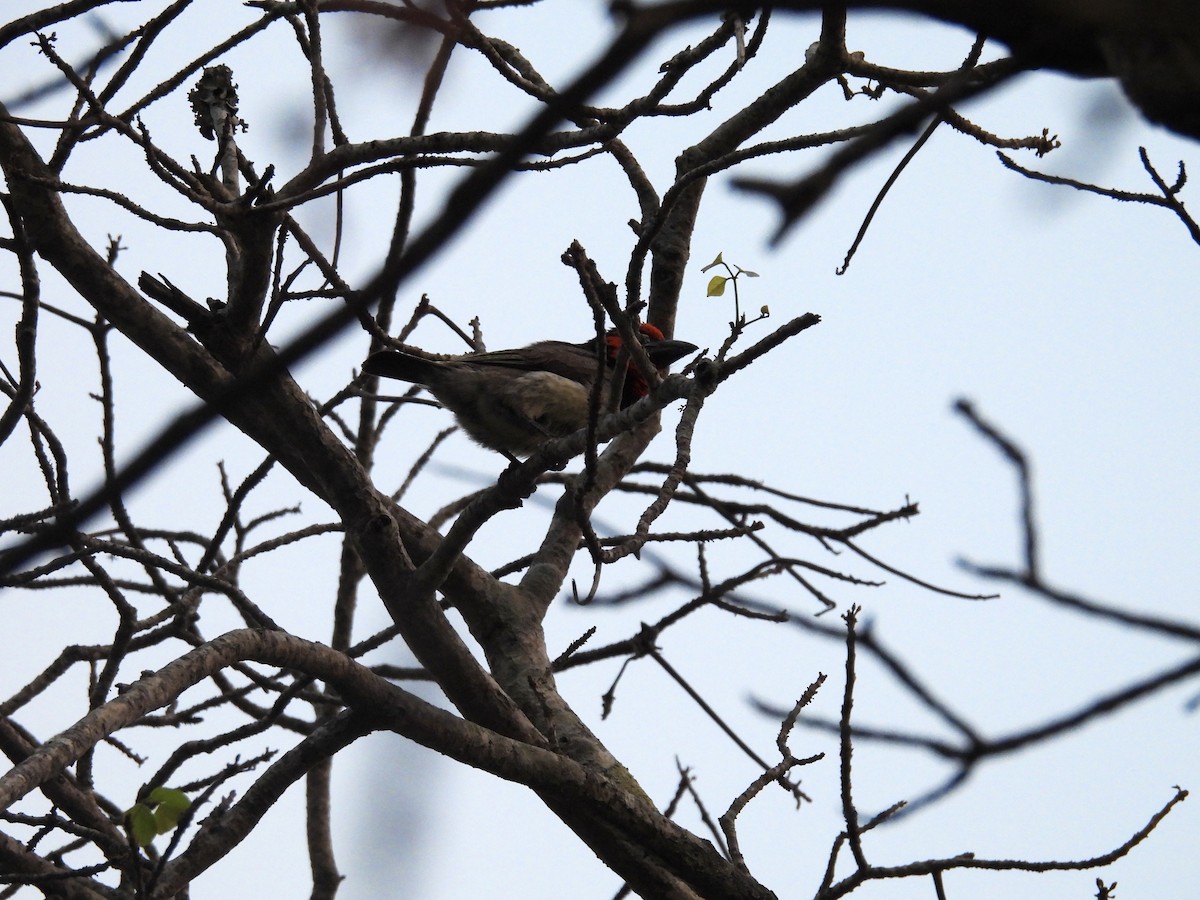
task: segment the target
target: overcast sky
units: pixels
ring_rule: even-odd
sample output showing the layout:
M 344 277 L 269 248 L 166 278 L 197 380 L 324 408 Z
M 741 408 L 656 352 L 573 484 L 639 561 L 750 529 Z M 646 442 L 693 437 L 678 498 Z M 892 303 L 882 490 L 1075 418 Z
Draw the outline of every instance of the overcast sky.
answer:
M 1000 166 L 993 151 L 943 126 L 894 186 L 845 276 L 834 274 L 875 194 L 908 146 L 900 144 L 858 169 L 773 250 L 774 211 L 716 178 L 708 187 L 678 317 L 678 336 L 715 350 L 729 329 L 730 302 L 706 298 L 701 267 L 719 253 L 762 276 L 743 285 L 745 308 L 771 307 L 748 340 L 805 311 L 823 322 L 728 382 L 707 402 L 693 445 L 694 472 L 738 472 L 800 495 L 882 509 L 918 501 L 922 515 L 871 534 L 862 544 L 874 555 L 938 585 L 973 594 L 998 588 L 961 570 L 956 560 L 1018 566 L 1017 485 L 1009 467 L 950 408 L 963 395 L 1032 456 L 1046 577 L 1053 585 L 1142 612 L 1196 621 L 1198 403 L 1196 246 L 1170 213 L 1029 182 Z M 611 898 L 618 881 L 529 794 L 384 734 L 353 748 L 336 762 L 337 842 L 346 900 L 391 896 L 433 900 L 469 897 Z M 871 861 L 888 864 L 967 851 L 996 858 L 1088 858 L 1120 845 L 1182 786 L 1200 788 L 1191 686 L 1166 692 L 1066 739 L 986 766 L 950 800 L 869 835 Z M 1070 617 L 1010 588 L 997 601 L 975 602 L 935 594 L 792 537 L 772 536 L 781 552 L 888 582 L 875 589 L 822 582 L 841 609 L 858 602 L 878 636 L 987 737 L 1030 726 L 1188 657 L 1189 647 Z M 490 348 L 588 336 L 591 318 L 560 253 L 578 238 L 610 281 L 623 282 L 636 201 L 609 158 L 514 179 L 461 236 L 406 284 L 402 309 L 424 294 L 462 325 L 479 315 Z M 1033 73 L 964 110 L 986 130 L 1008 136 L 1057 132 L 1064 146 L 1045 159 L 1016 154 L 1028 166 L 1135 191 L 1153 190 L 1137 156 L 1141 145 L 1168 179 L 1199 147 L 1139 121 L 1112 84 Z M 841 704 L 843 646 L 806 637 L 793 626 L 743 622 L 715 612 L 695 616 L 660 642 L 665 655 L 762 755 L 771 754 L 778 723 L 752 711 L 750 697 L 787 708 L 820 671 L 830 676 L 812 711 L 834 719 Z M 758 771 L 649 661 L 626 671 L 611 718 L 599 721 L 600 701 L 620 663 L 565 673 L 559 686 L 658 803 L 667 803 L 677 782 L 676 759 L 691 767 L 714 818 Z M 811 896 L 841 821 L 835 744 L 818 731 L 798 730 L 792 749 L 829 755 L 803 775 L 814 802 L 798 812 L 782 792 L 766 792 L 741 817 L 741 842 L 752 872 L 782 898 Z M 1091 897 L 1097 873 L 1131 897 L 1179 897 L 1200 875 L 1194 857 L 1200 817 L 1194 800 L 1177 809 L 1142 848 L 1109 869 L 1050 876 L 950 874 L 950 897 Z M 277 28 L 272 51 L 230 53 L 250 131 L 240 145 L 260 169 L 273 162 L 281 183 L 304 162 L 306 77 L 286 26 Z M 404 69 L 378 65 L 366 35 L 328 16 L 325 53 L 351 139 L 391 136 L 407 127 L 416 92 Z M 291 790 L 251 839 L 193 886 L 193 899 L 307 894 L 300 789 Z M 666 189 L 677 152 L 787 71 L 817 34 L 817 19 L 777 16 L 763 56 L 697 121 L 640 124 L 625 137 L 657 186 Z M 221 296 L 225 278 L 216 241 L 162 236 L 93 200 L 70 204 L 90 239 L 123 234 L 122 275 L 160 271 L 195 297 Z M 224 458 L 237 480 L 262 458 L 228 428 L 215 427 L 135 496 L 143 520 L 168 524 L 185 507 L 210 529 L 221 513 L 214 460 Z M 591 60 L 611 34 L 601 4 L 588 2 L 480 18 L 479 26 L 514 43 L 555 84 Z M 337 553 L 331 544 L 287 553 L 288 566 L 247 567 L 246 591 L 283 625 L 308 638 L 327 640 Z M 505 129 L 524 123 L 534 109 L 469 52 L 457 53 L 429 130 Z M 852 18 L 848 44 L 879 64 L 919 69 L 956 67 L 971 45 L 966 32 L 878 16 Z M 854 796 L 866 815 L 937 786 L 950 770 L 924 754 L 857 745 Z M 187 399 L 141 360 L 120 358 L 116 374 L 128 393 L 120 428 L 125 459 Z M 456 434 L 407 502 L 421 516 L 495 476 L 501 461 Z M 597 645 L 627 636 L 688 598 L 682 592 L 622 611 L 557 604 L 546 623 L 552 653 L 595 624 Z M 45 360 L 44 412 L 84 454 L 99 415 L 77 386 L 61 384 L 87 344 L 63 330 L 60 354 Z M 374 270 L 393 215 L 395 183 L 350 195 L 344 275 L 360 285 Z M 858 676 L 856 723 L 950 736 L 867 659 Z M 526 508 L 489 523 L 471 553 L 489 567 L 525 552 L 557 493 L 545 486 Z M 864 121 L 880 107 L 829 88 L 764 134 L 770 139 Z M 387 437 L 377 483 L 393 487 L 449 414 L 418 407 Z M 223 0 L 190 13 L 169 48 L 176 64 L 251 20 L 255 12 Z M 0 596 L 30 663 L 3 654 L 4 696 L 54 657 L 57 639 L 36 648 L 44 609 L 26 619 L 29 596 Z M 332 396 L 365 354 L 367 338 L 355 333 L 296 370 L 315 398 Z M 151 107 L 145 118 L 155 139 L 181 159 L 208 155 L 180 98 Z M 64 176 L 84 183 L 145 184 L 135 153 L 114 164 L 113 147 L 83 151 Z M 52 76 L 27 46 L 12 46 L 0 68 L 2 97 Z M 700 32 L 678 31 L 603 99 L 614 103 Z M 746 594 L 809 617 L 821 607 L 782 578 Z M 284 476 L 274 476 L 258 511 L 299 502 L 314 521 L 330 515 Z M 461 171 L 423 173 L 419 221 L 428 221 Z M 746 172 L 790 177 L 812 170 L 820 155 L 760 160 Z M 714 581 L 755 562 L 751 550 L 711 546 Z M 932 897 L 930 884 L 912 881 L 861 889 L 861 898 Z M 85 642 L 94 600 L 79 593 L 59 600 Z M 604 591 L 644 579 L 648 561 L 628 560 L 605 574 Z M 285 309 L 275 342 L 324 311 L 315 303 Z M 629 530 L 638 506 L 614 501 L 599 512 L 615 532 Z M 451 333 L 423 325 L 415 340 L 433 351 L 459 350 Z M 81 714 L 81 690 L 54 722 L 22 722 L 46 736 Z M 77 59 L 89 43 L 79 27 L 60 27 L 60 52 Z M 328 206 L 300 215 L 319 241 L 330 240 Z M 104 11 L 115 29 L 145 13 L 143 2 Z M 151 190 L 148 201 L 195 219 L 172 198 Z M 20 112 L 61 116 L 63 97 Z M 363 611 L 362 636 L 385 621 L 378 609 Z M 676 509 L 662 528 L 702 527 Z M 51 278 L 47 298 L 80 309 Z M 669 434 L 653 445 L 652 459 L 670 459 Z M 134 786 L 151 773 L 118 760 Z M 700 830 L 694 809 L 684 804 L 681 823 Z M 591 568 L 582 558 L 575 576 L 586 585 Z M 95 479 L 74 471 L 77 492 Z

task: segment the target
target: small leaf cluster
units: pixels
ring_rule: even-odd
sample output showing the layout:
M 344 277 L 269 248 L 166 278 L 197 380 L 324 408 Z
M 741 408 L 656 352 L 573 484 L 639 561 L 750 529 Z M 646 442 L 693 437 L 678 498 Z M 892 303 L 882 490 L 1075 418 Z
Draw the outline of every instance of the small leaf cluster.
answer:
M 157 787 L 150 792 L 144 801 L 140 801 L 125 812 L 125 821 L 134 842 L 140 848 L 145 848 L 151 844 L 156 836 L 172 830 L 191 806 L 191 801 L 182 791 L 164 787 Z
M 730 323 L 732 328 L 737 329 L 744 327 L 748 323 L 744 315 L 740 311 L 740 298 L 738 292 L 737 280 L 741 277 L 754 278 L 760 277 L 758 273 L 743 268 L 735 264 L 730 264 L 723 259 L 723 255 L 720 251 L 714 260 L 703 268 L 701 272 L 706 272 L 718 266 L 723 267 L 728 274 L 723 275 L 719 274 L 711 276 L 707 286 L 707 297 L 718 297 L 723 296 L 727 285 L 732 281 L 735 307 L 735 321 Z M 769 306 L 763 305 L 760 309 L 760 314 L 758 318 L 750 321 L 756 321 L 766 318 L 770 315 Z

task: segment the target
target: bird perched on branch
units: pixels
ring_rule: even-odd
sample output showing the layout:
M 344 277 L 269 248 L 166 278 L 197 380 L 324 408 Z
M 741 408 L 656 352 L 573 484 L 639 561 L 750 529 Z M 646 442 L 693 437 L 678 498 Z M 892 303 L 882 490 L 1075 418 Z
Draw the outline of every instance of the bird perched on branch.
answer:
M 512 457 L 530 456 L 544 441 L 573 433 L 587 425 L 589 396 L 597 373 L 598 338 L 579 344 L 544 340 L 523 348 L 467 355 L 435 361 L 392 349 L 375 352 L 363 363 L 363 372 L 424 385 L 442 405 L 453 412 L 462 428 L 478 443 Z M 644 351 L 660 372 L 698 347 L 690 343 L 667 339 L 654 325 L 642 324 L 639 329 Z M 631 361 L 625 374 L 620 408 L 629 406 L 648 393 L 648 383 Z M 606 357 L 606 385 L 611 384 L 622 340 L 614 330 L 603 338 Z

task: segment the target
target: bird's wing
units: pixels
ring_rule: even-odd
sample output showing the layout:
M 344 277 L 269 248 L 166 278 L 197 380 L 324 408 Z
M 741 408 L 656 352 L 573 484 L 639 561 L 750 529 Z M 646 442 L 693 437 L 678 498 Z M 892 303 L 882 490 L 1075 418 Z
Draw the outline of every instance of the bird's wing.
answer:
M 503 350 L 465 356 L 460 359 L 471 364 L 553 373 L 585 385 L 593 381 L 596 370 L 596 359 L 594 351 L 585 346 L 558 341 L 542 341 L 518 350 Z

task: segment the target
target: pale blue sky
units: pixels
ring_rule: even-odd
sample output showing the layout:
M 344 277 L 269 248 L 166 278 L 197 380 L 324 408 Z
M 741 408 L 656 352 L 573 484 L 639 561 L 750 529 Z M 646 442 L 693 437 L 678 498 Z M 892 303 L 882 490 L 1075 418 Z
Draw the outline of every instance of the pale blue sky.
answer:
M 678 320 L 679 336 L 714 349 L 725 336 L 731 305 L 705 297 L 702 266 L 718 253 L 762 275 L 745 286 L 745 306 L 773 310 L 748 339 L 808 310 L 824 321 L 729 382 L 708 401 L 692 447 L 695 472 L 739 472 L 800 494 L 883 509 L 918 500 L 923 515 L 864 538 L 868 551 L 935 583 L 973 593 L 993 590 L 956 567 L 956 558 L 1017 565 L 1016 483 L 1008 467 L 949 408 L 963 394 L 1032 455 L 1046 576 L 1055 585 L 1144 612 L 1195 619 L 1198 406 L 1196 247 L 1170 213 L 1029 183 L 1000 166 L 992 151 L 943 126 L 892 190 L 847 275 L 834 275 L 877 189 L 906 149 L 899 145 L 855 172 L 775 249 L 766 247 L 777 221 L 765 202 L 732 192 L 725 177 L 709 184 Z M 337 838 L 346 898 L 612 897 L 617 880 L 527 792 L 380 735 L 338 758 Z M 1004 858 L 1088 858 L 1122 843 L 1181 785 L 1199 788 L 1194 719 L 1182 710 L 1196 686 L 1174 690 L 1050 746 L 987 766 L 953 799 L 870 836 L 867 854 L 881 864 L 965 851 Z M 955 600 L 891 579 L 880 590 L 821 583 L 841 605 L 860 603 L 879 636 L 989 737 L 1041 721 L 1185 657 L 1189 648 L 1066 617 L 1011 589 L 989 604 Z M 519 176 L 487 206 L 469 230 L 404 286 L 409 307 L 423 292 L 460 324 L 480 315 L 490 347 L 588 335 L 591 316 L 559 254 L 578 238 L 610 280 L 623 281 L 636 204 L 612 162 L 602 157 L 575 170 Z M 965 110 L 983 128 L 1014 137 L 1049 128 L 1065 145 L 1045 160 L 1017 154 L 1025 164 L 1136 191 L 1153 189 L 1137 161 L 1140 144 L 1167 176 L 1199 149 L 1129 115 L 1115 86 L 1034 73 Z M 670 799 L 679 755 L 715 816 L 755 777 L 754 767 L 645 660 L 626 672 L 612 718 L 599 722 L 600 699 L 618 663 L 563 675 L 562 690 L 657 800 Z M 842 647 L 805 638 L 788 627 L 734 622 L 715 612 L 699 615 L 661 640 L 664 653 L 761 754 L 772 751 L 777 724 L 749 710 L 748 696 L 787 706 L 820 671 L 831 675 L 813 710 L 832 718 L 841 704 Z M 820 733 L 798 731 L 794 748 L 831 753 L 803 779 L 816 803 L 796 813 L 788 797 L 767 791 L 741 818 L 741 842 L 752 872 L 783 898 L 810 896 L 840 823 L 835 746 Z M 1108 870 L 1051 876 L 956 874 L 946 878 L 951 897 L 1089 897 L 1097 873 L 1132 897 L 1177 897 L 1199 874 L 1192 859 L 1200 823 L 1194 800 L 1177 809 L 1147 844 Z M 274 162 L 282 182 L 302 163 L 308 141 L 287 129 L 308 88 L 287 28 L 276 29 L 277 51 L 230 54 L 250 130 L 240 144 L 260 168 Z M 193 885 L 194 899 L 307 894 L 299 789 L 292 790 L 241 849 Z M 777 16 L 765 55 L 697 121 L 635 126 L 626 139 L 660 189 L 667 185 L 676 152 L 795 64 L 818 30 L 814 19 Z M 70 203 L 93 239 L 123 233 L 122 273 L 161 272 L 196 297 L 221 295 L 225 280 L 215 240 L 161 236 L 94 200 Z M 228 428 L 214 428 L 135 496 L 142 517 L 166 524 L 183 507 L 211 528 L 219 514 L 215 459 L 241 477 L 261 458 Z M 398 72 L 380 72 L 330 17 L 325 49 L 351 139 L 392 135 L 407 126 L 415 93 Z M 599 4 L 556 4 L 479 23 L 517 45 L 550 78 L 584 65 L 610 35 Z M 245 589 L 281 623 L 314 640 L 328 637 L 336 552 L 313 544 L 287 553 L 294 566 L 247 567 Z M 914 68 L 955 67 L 971 44 L 967 33 L 883 17 L 852 18 L 848 43 L 881 64 Z M 533 109 L 465 51 L 457 56 L 430 130 L 514 126 Z M 856 798 L 866 812 L 921 793 L 947 774 L 931 759 L 861 743 L 856 751 Z M 61 377 L 88 348 L 64 332 L 59 357 L 44 359 L 43 411 L 81 456 L 95 438 L 96 408 Z M 123 359 L 117 375 L 133 398 L 121 408 L 122 452 L 130 456 L 184 398 L 145 362 Z M 362 280 L 372 272 L 391 219 L 395 183 L 349 196 L 345 275 Z M 682 594 L 620 612 L 557 606 L 546 623 L 551 647 L 561 649 L 594 623 L 597 644 L 624 637 L 687 597 Z M 940 730 L 875 665 L 863 662 L 855 717 L 863 725 Z M 393 486 L 449 415 L 419 407 L 386 437 L 378 483 Z M 547 516 L 543 502 L 491 522 L 471 551 L 486 566 L 522 553 Z M 80 153 L 65 177 L 128 186 L 146 183 L 136 155 L 112 142 Z M 320 399 L 340 388 L 368 345 L 355 333 L 297 369 L 302 384 Z M 763 137 L 828 129 L 878 112 L 829 89 Z M 225 2 L 206 4 L 171 50 L 182 60 L 253 15 Z M 152 135 L 180 158 L 211 153 L 173 100 L 146 113 Z M 423 515 L 477 483 L 436 468 L 415 486 L 409 505 Z M 6 49 L 0 95 L 49 73 L 26 46 Z M 445 460 L 486 478 L 498 471 L 498 458 L 452 436 Z M 258 511 L 303 500 L 306 518 L 330 517 L 285 477 L 273 476 Z M 31 648 L 39 619 L 20 629 L 30 663 L 0 663 L 6 685 L 52 659 L 53 647 Z M 781 579 L 749 593 L 805 615 L 819 608 Z M 864 900 L 933 896 L 928 882 L 899 882 L 855 892 Z M 747 173 L 793 175 L 811 170 L 820 154 L 759 161 Z M 423 174 L 421 222 L 462 171 Z M 710 547 L 715 579 L 758 559 L 744 548 Z M 774 535 L 776 546 L 824 565 L 848 565 L 809 542 Z M 323 311 L 316 303 L 285 310 L 276 340 Z M 605 574 L 605 589 L 640 580 L 646 569 L 629 560 Z M 606 520 L 626 530 L 638 507 L 617 500 L 601 510 Z M 424 325 L 417 338 L 431 350 L 457 350 L 449 333 Z M 656 71 L 665 50 L 688 42 L 681 32 L 659 46 L 633 77 Z M 86 641 L 88 597 L 62 599 Z M 146 199 L 175 215 L 196 216 L 158 190 Z M 37 727 L 47 735 L 79 713 L 80 693 L 56 720 Z M 87 46 L 76 30 L 61 27 L 60 50 Z M 320 241 L 329 233 L 317 210 L 301 216 Z M 662 527 L 700 527 L 684 510 L 674 510 Z M 115 23 L 144 11 L 119 5 L 104 13 Z M 29 597 L 7 597 L 5 615 L 20 616 Z M 47 298 L 77 307 L 50 278 Z M 652 458 L 669 459 L 671 441 L 660 437 Z M 137 733 L 139 752 L 151 752 L 158 739 Z M 365 623 L 383 624 L 379 609 L 363 611 Z M 131 786 L 150 774 L 127 766 Z M 77 491 L 94 480 L 75 470 Z M 1095 112 L 1126 109 L 1115 121 Z M 688 806 L 680 821 L 699 827 Z

